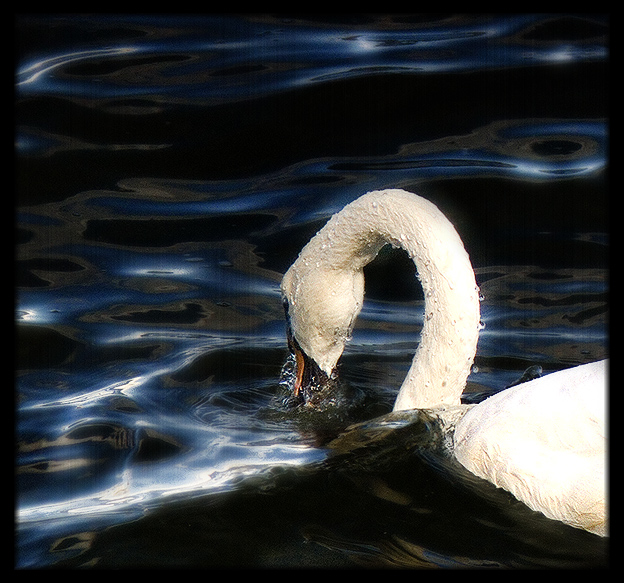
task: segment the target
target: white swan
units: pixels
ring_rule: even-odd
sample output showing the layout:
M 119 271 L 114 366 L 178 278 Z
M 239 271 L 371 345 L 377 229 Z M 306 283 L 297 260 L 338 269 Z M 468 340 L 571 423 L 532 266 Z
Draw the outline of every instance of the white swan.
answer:
M 454 227 L 434 204 L 409 192 L 393 189 L 367 193 L 334 215 L 301 252 L 282 280 L 282 292 L 289 322 L 291 348 L 296 356 L 295 394 L 304 393 L 306 382 L 322 383 L 332 377 L 363 302 L 364 286 L 363 269 L 386 243 L 404 249 L 415 262 L 425 298 L 425 315 L 421 338 L 410 369 L 400 389 L 394 409 L 434 409 L 457 419 L 458 406 L 461 413 L 454 430 L 454 455 L 467 470 L 510 492 L 530 507 L 552 518 L 603 536 L 607 536 L 605 395 L 606 389 L 606 360 L 554 373 L 507 389 L 474 406 L 461 405 L 460 399 L 475 356 L 480 326 L 479 294 L 470 260 Z

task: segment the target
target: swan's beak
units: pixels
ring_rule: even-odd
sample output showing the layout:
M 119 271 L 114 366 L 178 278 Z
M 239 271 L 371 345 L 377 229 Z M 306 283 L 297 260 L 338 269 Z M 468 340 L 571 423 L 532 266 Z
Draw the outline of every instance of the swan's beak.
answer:
M 284 307 L 288 324 L 287 329 L 287 337 L 289 350 L 294 357 L 295 363 L 295 376 L 293 388 L 293 396 L 307 404 L 316 401 L 319 391 L 328 386 L 334 386 L 329 382 L 336 380 L 334 374 L 329 377 L 318 365 L 313 358 L 310 358 L 301 348 L 294 335 L 290 325 L 288 303 L 284 300 Z
M 295 382 L 294 383 L 293 392 L 295 397 L 298 397 L 300 393 L 302 388 L 305 366 L 305 360 L 303 352 L 297 347 L 295 347 L 294 352 L 296 368 Z
M 294 356 L 295 360 L 295 380 L 293 388 L 294 397 L 299 397 L 302 388 L 304 375 L 306 358 L 295 339 L 290 326 L 288 326 L 287 336 L 289 349 Z
M 327 385 L 329 380 L 326 374 L 321 370 L 313 359 L 307 356 L 298 344 L 289 326 L 288 331 L 288 346 L 295 359 L 295 376 L 293 388 L 293 395 L 297 398 L 302 399 L 304 403 L 310 403 L 315 400 L 315 394 Z

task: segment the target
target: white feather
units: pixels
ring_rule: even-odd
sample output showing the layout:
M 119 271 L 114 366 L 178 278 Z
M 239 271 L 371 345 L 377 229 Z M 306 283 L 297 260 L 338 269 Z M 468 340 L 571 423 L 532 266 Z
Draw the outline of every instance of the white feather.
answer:
M 480 326 L 479 294 L 470 260 L 455 229 L 439 209 L 429 201 L 400 189 L 369 192 L 338 212 L 304 248 L 282 280 L 282 293 L 288 301 L 291 330 L 302 350 L 330 376 L 341 354 L 363 303 L 364 285 L 363 269 L 386 243 L 405 249 L 415 262 L 425 297 L 425 321 L 414 360 L 397 396 L 394 410 L 421 408 L 456 411 L 475 356 Z M 562 522 L 606 537 L 607 533 L 606 470 L 606 414 L 607 360 L 560 371 L 508 389 L 466 409 L 454 429 L 454 456 L 471 472 L 506 490 L 533 509 Z

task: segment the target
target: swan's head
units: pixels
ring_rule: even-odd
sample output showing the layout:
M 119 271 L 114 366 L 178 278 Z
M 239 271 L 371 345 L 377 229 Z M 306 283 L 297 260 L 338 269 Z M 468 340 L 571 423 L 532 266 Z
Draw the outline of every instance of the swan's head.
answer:
M 350 336 L 354 322 L 363 305 L 364 285 L 363 269 L 385 244 L 403 248 L 414 261 L 425 297 L 425 316 L 419 344 L 411 367 L 402 385 L 395 403 L 395 410 L 458 404 L 475 355 L 480 320 L 478 292 L 470 260 L 454 227 L 437 207 L 425 199 L 402 190 L 390 189 L 367 193 L 335 214 L 305 247 L 282 280 L 282 290 L 289 326 L 289 342 L 296 366 L 294 394 L 307 402 L 307 396 L 314 393 L 314 385 L 323 388 L 335 375 L 336 365 Z
M 288 325 L 289 348 L 294 356 L 296 369 L 294 388 L 295 396 L 301 396 L 307 401 L 306 395 L 327 384 L 328 380 L 334 378 L 337 363 L 351 334 L 354 322 L 362 307 L 364 291 L 364 277 L 361 270 L 341 270 L 329 268 L 311 263 L 302 254 L 284 276 L 281 287 Z

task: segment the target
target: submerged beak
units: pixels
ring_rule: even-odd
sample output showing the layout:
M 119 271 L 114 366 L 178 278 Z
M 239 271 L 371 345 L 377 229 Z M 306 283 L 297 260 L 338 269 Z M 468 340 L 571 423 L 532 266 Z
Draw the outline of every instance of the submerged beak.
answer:
M 302 350 L 293 333 L 290 325 L 288 303 L 284 300 L 284 305 L 286 317 L 288 323 L 287 332 L 288 346 L 291 353 L 294 357 L 296 370 L 293 388 L 293 396 L 305 404 L 314 404 L 321 396 L 326 388 L 332 389 L 335 385 L 336 381 L 335 371 L 329 376 L 319 367 L 317 363 Z
M 295 359 L 296 370 L 295 381 L 293 391 L 295 397 L 299 396 L 302 386 L 304 374 L 305 366 L 305 360 L 303 352 L 299 349 L 298 345 L 293 348 Z
M 320 368 L 312 358 L 308 357 L 299 345 L 293 334 L 289 325 L 288 330 L 288 346 L 295 359 L 295 376 L 293 388 L 293 396 L 299 399 L 302 399 L 304 403 L 311 403 L 315 401 L 315 396 L 323 389 L 329 385 L 330 378 Z
M 306 357 L 295 339 L 290 326 L 288 326 L 287 334 L 289 350 L 294 355 L 295 361 L 295 380 L 293 388 L 294 397 L 299 397 L 302 389 L 304 376 Z

